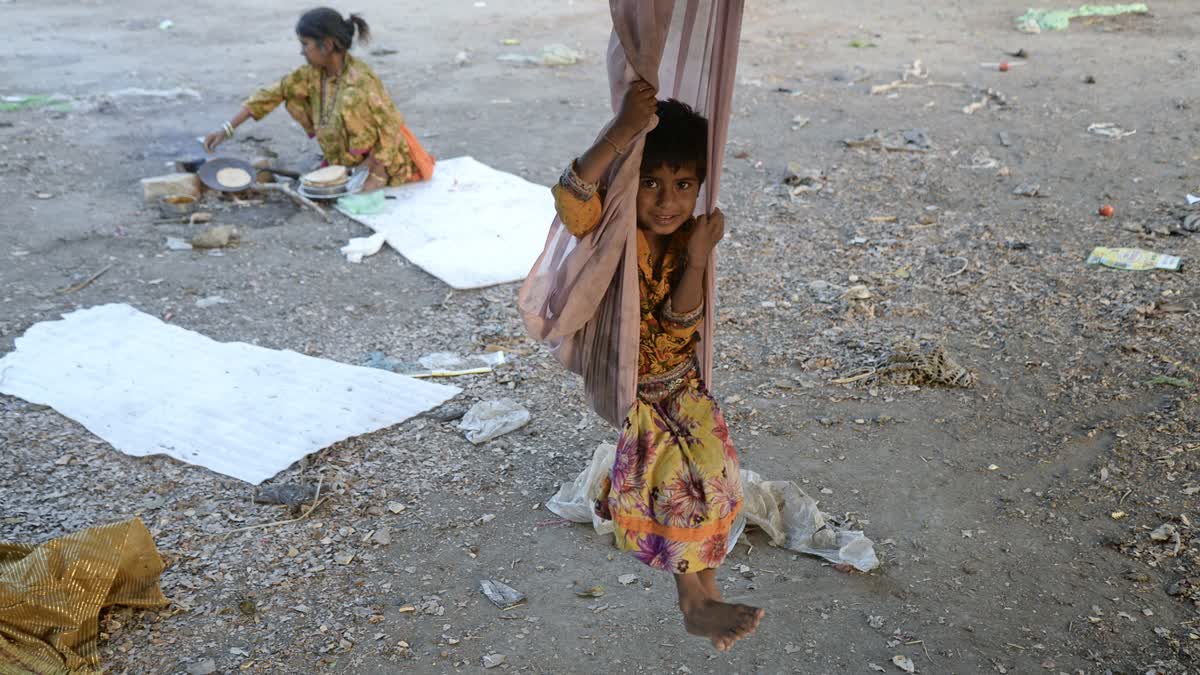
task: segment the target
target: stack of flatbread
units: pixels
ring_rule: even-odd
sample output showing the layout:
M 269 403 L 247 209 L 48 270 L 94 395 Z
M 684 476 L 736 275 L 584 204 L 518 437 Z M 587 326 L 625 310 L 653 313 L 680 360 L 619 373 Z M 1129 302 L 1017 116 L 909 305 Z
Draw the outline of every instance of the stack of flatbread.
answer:
M 335 191 L 345 187 L 350 177 L 347 167 L 338 165 L 331 165 L 306 174 L 300 178 L 304 187 L 316 191 Z

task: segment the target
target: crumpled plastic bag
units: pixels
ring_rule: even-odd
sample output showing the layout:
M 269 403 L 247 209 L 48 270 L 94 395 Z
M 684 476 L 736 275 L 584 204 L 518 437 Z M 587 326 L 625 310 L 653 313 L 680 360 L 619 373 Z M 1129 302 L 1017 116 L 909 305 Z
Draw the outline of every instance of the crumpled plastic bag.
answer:
M 353 215 L 370 215 L 382 212 L 386 205 L 384 192 L 378 190 L 373 192 L 348 195 L 338 199 L 336 203 L 340 209 Z
M 758 527 L 768 535 L 771 545 L 806 554 L 817 556 L 837 564 L 848 564 L 865 573 L 879 566 L 873 543 L 863 532 L 841 528 L 829 521 L 826 515 L 819 510 L 817 502 L 807 495 L 793 481 L 765 481 L 755 472 L 744 469 L 740 471 L 743 484 L 744 501 L 741 513 L 731 529 L 728 551 L 732 548 L 747 525 Z M 548 510 L 571 522 L 590 523 L 599 535 L 613 533 L 613 523 L 595 513 L 594 504 L 603 486 L 603 480 L 610 474 L 615 455 L 615 445 L 602 443 L 595 449 L 591 462 L 570 482 L 563 483 L 557 493 L 546 502 Z
M 385 242 L 385 234 L 377 233 L 367 237 L 353 238 L 349 240 L 348 244 L 340 249 L 341 253 L 346 256 L 348 262 L 355 263 L 361 263 L 363 258 L 376 254 L 382 247 Z
M 1017 30 L 1028 33 L 1039 33 L 1043 31 L 1059 31 L 1068 30 L 1070 19 L 1079 17 L 1098 16 L 1115 16 L 1134 13 L 1144 14 L 1149 12 L 1148 6 L 1144 3 L 1134 3 L 1132 4 L 1097 5 L 1082 5 L 1076 8 L 1054 10 L 1042 9 L 1031 9 L 1016 19 Z
M 520 428 L 531 420 L 530 412 L 509 398 L 500 400 L 482 401 L 476 404 L 465 414 L 458 427 L 470 442 L 476 445 L 481 444 Z

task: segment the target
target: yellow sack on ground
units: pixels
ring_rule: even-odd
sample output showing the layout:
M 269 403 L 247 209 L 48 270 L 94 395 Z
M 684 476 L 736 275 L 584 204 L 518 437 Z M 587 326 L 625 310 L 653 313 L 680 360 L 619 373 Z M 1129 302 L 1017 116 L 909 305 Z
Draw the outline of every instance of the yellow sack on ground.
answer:
M 88 672 L 99 668 L 98 621 L 100 609 L 111 606 L 158 607 L 168 604 L 158 585 L 164 566 L 150 533 L 139 518 L 124 522 L 92 528 L 36 545 L 0 542 L 0 673 L 49 673 Z

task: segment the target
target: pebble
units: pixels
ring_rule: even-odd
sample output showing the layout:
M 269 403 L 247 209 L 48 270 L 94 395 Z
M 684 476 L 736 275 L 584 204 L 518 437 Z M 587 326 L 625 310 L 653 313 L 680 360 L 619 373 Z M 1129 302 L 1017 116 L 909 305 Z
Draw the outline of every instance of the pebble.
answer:
M 189 675 L 211 675 L 217 671 L 217 667 L 214 660 L 210 658 L 208 658 L 189 664 L 185 668 Z

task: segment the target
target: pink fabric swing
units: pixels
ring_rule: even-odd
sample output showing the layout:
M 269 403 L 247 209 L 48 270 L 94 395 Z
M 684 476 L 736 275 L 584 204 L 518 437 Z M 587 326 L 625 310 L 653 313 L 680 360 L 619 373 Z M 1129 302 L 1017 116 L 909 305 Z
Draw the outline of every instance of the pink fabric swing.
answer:
M 519 306 L 530 336 L 547 343 L 558 360 L 571 371 L 582 375 L 589 402 L 599 415 L 618 428 L 636 398 L 639 327 L 640 323 L 636 250 L 636 198 L 644 137 L 656 123 L 656 119 L 642 131 L 630 149 L 612 164 L 602 184 L 606 192 L 600 226 L 579 240 L 572 236 L 557 218 L 551 224 L 545 248 L 519 292 Z M 609 0 L 614 27 L 608 51 L 608 69 L 612 107 L 615 114 L 627 85 L 640 77 L 656 87 L 659 99 L 674 98 L 685 102 L 709 119 L 708 176 L 697 204 L 698 211 L 709 212 L 716 206 L 734 85 L 743 0 Z M 705 314 L 697 347 L 702 377 L 712 387 L 713 331 L 716 312 L 714 251 L 705 278 Z

